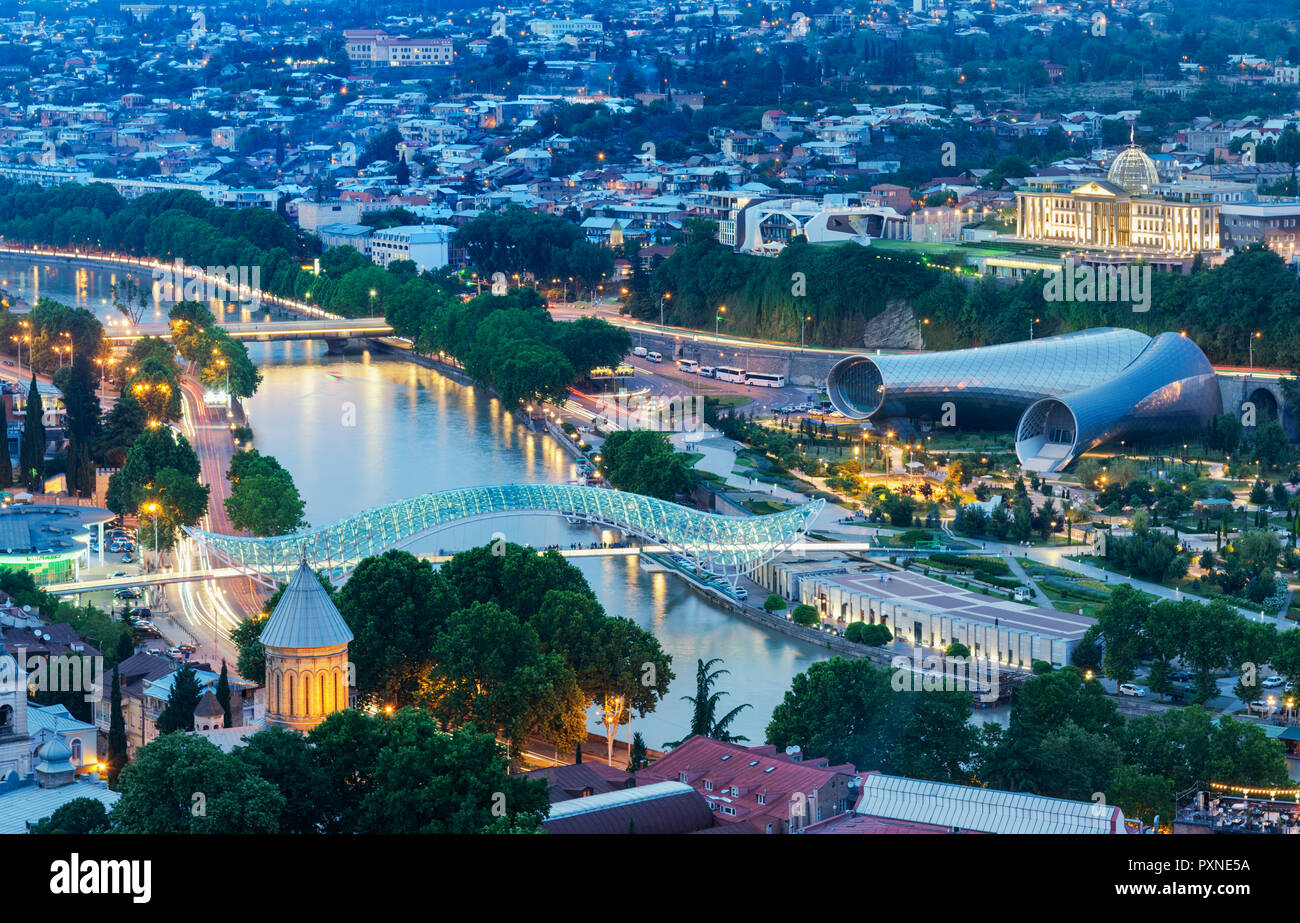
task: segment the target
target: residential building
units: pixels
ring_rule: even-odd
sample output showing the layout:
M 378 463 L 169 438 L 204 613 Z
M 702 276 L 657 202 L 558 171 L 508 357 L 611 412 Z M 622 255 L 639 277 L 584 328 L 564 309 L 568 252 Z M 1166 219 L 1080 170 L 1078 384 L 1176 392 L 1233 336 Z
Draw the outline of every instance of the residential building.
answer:
M 773 746 L 748 747 L 696 735 L 683 742 L 636 775 L 639 787 L 650 782 L 678 782 L 691 787 L 704 798 L 719 825 L 738 824 L 748 833 L 787 833 L 847 811 L 853 801 L 856 770 L 852 765 L 831 766 L 825 758 L 804 760 L 797 747 L 780 754 Z

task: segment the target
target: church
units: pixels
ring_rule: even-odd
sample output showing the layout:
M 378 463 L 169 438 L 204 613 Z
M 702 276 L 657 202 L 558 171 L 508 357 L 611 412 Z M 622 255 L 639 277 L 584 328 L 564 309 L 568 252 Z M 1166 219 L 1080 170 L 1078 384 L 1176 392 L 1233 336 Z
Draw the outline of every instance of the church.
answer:
M 266 724 L 307 733 L 335 712 L 351 707 L 352 702 L 348 650 L 353 634 L 317 577 L 304 560 L 292 577 L 259 637 L 266 652 Z

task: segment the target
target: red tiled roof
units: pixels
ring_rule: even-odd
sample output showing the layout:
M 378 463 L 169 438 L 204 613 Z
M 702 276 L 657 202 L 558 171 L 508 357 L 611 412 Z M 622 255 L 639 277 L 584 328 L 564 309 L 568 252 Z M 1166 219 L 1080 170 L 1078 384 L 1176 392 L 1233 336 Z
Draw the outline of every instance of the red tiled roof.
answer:
M 765 826 L 767 821 L 787 821 L 790 814 L 790 800 L 797 793 L 812 795 L 840 774 L 854 775 L 856 771 L 852 766 L 829 767 L 825 758 L 798 761 L 768 745 L 750 748 L 695 735 L 637 774 L 638 785 L 651 781 L 683 781 L 719 807 L 718 823 L 747 822 Z M 722 806 L 734 810 L 734 814 L 723 813 Z

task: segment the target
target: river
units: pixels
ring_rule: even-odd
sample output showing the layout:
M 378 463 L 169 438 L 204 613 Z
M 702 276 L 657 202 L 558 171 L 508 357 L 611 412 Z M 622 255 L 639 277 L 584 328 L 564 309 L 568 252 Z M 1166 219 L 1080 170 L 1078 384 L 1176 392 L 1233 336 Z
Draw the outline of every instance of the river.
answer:
M 536 482 L 564 483 L 576 477 L 571 458 L 548 436 L 530 433 L 482 389 L 457 384 L 435 372 L 376 352 L 328 356 L 316 342 L 251 343 L 249 353 L 263 370 L 263 386 L 245 405 L 258 450 L 276 457 L 292 472 L 306 502 L 306 517 L 314 526 L 406 496 L 462 486 Z M 733 731 L 761 744 L 768 719 L 796 674 L 829 654 L 824 648 L 775 635 L 713 607 L 678 579 L 642 571 L 635 556 L 574 559 L 609 614 L 626 616 L 654 634 L 672 658 L 676 679 L 656 712 L 633 722 L 651 748 L 687 735 L 692 706 L 680 697 L 693 694 L 696 659 L 721 657 L 731 673 L 721 679 L 723 711 L 742 703 L 751 704 L 733 722 Z M 412 548 L 419 551 L 454 550 L 488 542 L 498 531 L 509 541 L 536 546 L 594 541 L 595 530 L 570 526 L 558 517 L 529 517 L 469 524 L 439 533 Z

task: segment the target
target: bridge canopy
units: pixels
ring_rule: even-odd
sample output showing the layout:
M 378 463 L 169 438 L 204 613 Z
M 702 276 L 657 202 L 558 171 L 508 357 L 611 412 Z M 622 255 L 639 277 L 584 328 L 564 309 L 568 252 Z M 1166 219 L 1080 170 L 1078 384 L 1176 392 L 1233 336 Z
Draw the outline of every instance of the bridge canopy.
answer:
M 225 535 L 188 527 L 184 530 L 205 551 L 248 574 L 269 581 L 286 581 L 303 560 L 340 580 L 364 558 L 407 545 L 427 535 L 472 519 L 536 514 L 551 514 L 615 529 L 667 547 L 691 560 L 706 574 L 729 577 L 752 572 L 799 539 L 825 506 L 821 499 L 779 513 L 757 516 L 725 516 L 693 510 L 681 505 L 633 493 L 578 485 L 525 484 L 451 489 L 400 500 L 341 519 L 326 526 L 280 536 L 260 538 Z

